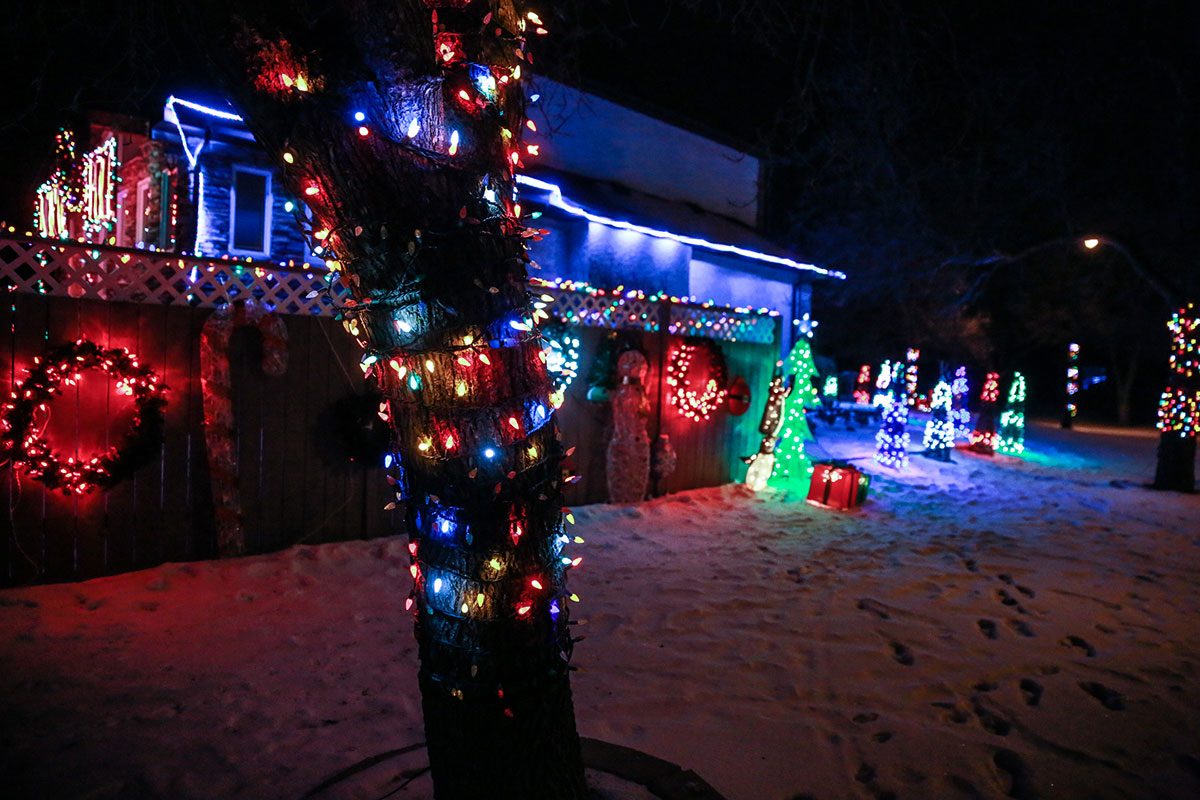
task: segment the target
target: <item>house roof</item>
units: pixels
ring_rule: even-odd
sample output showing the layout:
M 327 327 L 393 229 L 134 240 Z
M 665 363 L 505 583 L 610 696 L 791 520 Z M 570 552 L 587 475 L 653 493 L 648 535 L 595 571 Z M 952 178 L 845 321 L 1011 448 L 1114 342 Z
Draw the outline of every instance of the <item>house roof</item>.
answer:
M 531 197 L 565 213 L 594 223 L 679 242 L 699 249 L 817 276 L 845 279 L 845 273 L 795 260 L 785 249 L 765 238 L 752 228 L 734 220 L 707 211 L 693 204 L 663 199 L 607 181 L 599 181 L 553 170 L 536 169 L 517 178 L 525 197 Z
M 803 272 L 809 275 L 845 279 L 845 273 L 794 260 L 784 249 L 764 238 L 752 228 L 729 218 L 707 211 L 692 203 L 668 200 L 628 188 L 612 182 L 591 179 L 572 174 L 544 169 L 517 176 L 527 196 L 542 192 L 541 199 L 550 206 L 568 214 L 595 223 L 677 242 L 707 251 L 745 259 L 765 265 Z M 164 119 L 177 127 L 181 140 L 186 144 L 185 127 L 221 126 L 250 136 L 241 116 L 227 108 L 219 108 L 171 96 L 164 107 Z M 188 147 L 189 161 L 199 154 Z

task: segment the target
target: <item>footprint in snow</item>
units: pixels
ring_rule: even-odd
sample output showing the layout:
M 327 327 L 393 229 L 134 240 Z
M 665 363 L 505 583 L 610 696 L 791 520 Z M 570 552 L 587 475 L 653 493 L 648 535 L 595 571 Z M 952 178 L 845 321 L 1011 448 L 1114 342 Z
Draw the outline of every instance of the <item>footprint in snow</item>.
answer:
M 867 611 L 875 615 L 880 619 L 885 620 L 890 619 L 890 615 L 886 612 L 878 601 L 868 598 L 859 599 L 856 605 L 856 609 Z
M 1029 706 L 1034 707 L 1038 706 L 1044 691 L 1044 687 L 1034 680 L 1027 678 L 1022 678 L 1019 684 L 1025 703 Z
M 1017 620 L 1008 620 L 1008 625 L 1016 632 L 1020 635 L 1026 637 L 1033 637 L 1036 635 L 1031 628 L 1024 622 Z
M 987 619 L 980 619 L 977 623 L 980 630 L 986 638 L 995 640 L 998 635 L 998 630 L 995 622 Z
M 893 641 L 891 645 L 894 660 L 903 665 L 908 666 L 912 665 L 916 661 L 911 651 L 907 646 Z
M 1017 754 L 1010 750 L 1001 748 L 993 755 L 993 762 L 996 767 L 1008 780 L 1009 787 L 1005 796 L 1021 800 L 1035 800 L 1040 796 L 1034 787 L 1030 769 L 1024 760 Z
M 857 714 L 852 718 L 855 723 L 860 724 L 871 722 L 873 722 L 879 719 L 879 714 L 872 712 L 862 712 Z
M 1007 736 L 1011 730 L 1011 725 L 1008 721 L 986 708 L 976 701 L 973 705 L 973 711 L 981 726 L 986 731 L 998 736 Z
M 1124 698 L 1122 694 L 1098 682 L 1088 681 L 1079 683 L 1080 688 L 1099 702 L 1107 709 L 1115 711 L 1120 711 L 1125 709 Z
M 1089 657 L 1095 657 L 1097 650 L 1081 637 L 1073 635 L 1069 635 L 1060 640 L 1060 644 L 1064 646 L 1077 648 L 1083 651 Z

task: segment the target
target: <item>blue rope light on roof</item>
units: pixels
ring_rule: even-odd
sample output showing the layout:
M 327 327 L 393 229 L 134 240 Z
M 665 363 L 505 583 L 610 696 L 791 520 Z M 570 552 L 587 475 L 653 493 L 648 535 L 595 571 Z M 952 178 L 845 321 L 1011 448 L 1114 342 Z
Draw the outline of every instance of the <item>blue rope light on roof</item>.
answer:
M 518 184 L 548 191 L 550 205 L 573 215 L 595 223 L 622 230 L 626 230 L 722 253 L 729 253 L 750 259 L 816 273 L 839 279 L 846 279 L 845 273 L 795 261 L 781 256 L 775 256 L 729 244 L 717 243 L 700 238 L 659 230 L 590 212 L 564 199 L 560 186 L 525 175 L 518 175 L 516 179 Z
M 604 226 L 638 233 L 716 252 L 732 254 L 749 259 L 815 273 L 842 280 L 846 279 L 846 274 L 840 271 L 827 269 L 780 256 L 776 256 L 728 244 L 713 242 L 697 237 L 672 233 L 593 213 L 566 200 L 559 186 L 527 175 L 516 175 L 517 184 L 548 191 L 550 205 L 570 214 Z M 167 99 L 167 108 L 177 105 L 224 120 L 240 122 L 244 121 L 242 117 L 234 113 L 213 108 L 172 96 Z M 189 161 L 193 160 L 192 154 L 188 153 Z

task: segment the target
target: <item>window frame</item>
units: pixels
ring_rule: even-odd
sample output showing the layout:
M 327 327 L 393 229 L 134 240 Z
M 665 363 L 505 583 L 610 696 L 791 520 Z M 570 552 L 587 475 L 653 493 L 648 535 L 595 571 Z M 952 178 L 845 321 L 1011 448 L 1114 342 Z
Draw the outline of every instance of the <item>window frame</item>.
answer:
M 228 251 L 230 255 L 253 257 L 268 257 L 271 250 L 271 234 L 274 201 L 273 190 L 273 172 L 269 169 L 239 164 L 235 164 L 231 168 L 228 242 Z M 235 247 L 237 215 L 237 178 L 239 173 L 247 173 L 265 177 L 263 250 L 251 250 Z
M 146 219 L 146 213 L 151 207 L 149 202 L 151 185 L 151 178 L 147 176 L 142 178 L 136 183 L 134 201 L 135 215 L 132 246 L 143 247 L 147 244 L 147 233 L 148 223 Z

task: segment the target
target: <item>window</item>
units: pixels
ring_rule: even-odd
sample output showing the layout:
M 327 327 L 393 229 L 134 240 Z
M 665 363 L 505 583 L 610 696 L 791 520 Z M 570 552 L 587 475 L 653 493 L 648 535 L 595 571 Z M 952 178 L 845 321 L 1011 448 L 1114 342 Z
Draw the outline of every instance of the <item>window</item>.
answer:
M 231 189 L 230 234 L 230 251 L 235 254 L 248 255 L 266 255 L 269 251 L 271 212 L 271 176 L 268 171 L 236 166 L 233 171 L 233 179 Z
M 140 180 L 136 188 L 136 201 L 133 234 L 133 244 L 140 246 L 146 244 L 148 228 L 150 221 L 149 216 L 151 212 L 150 199 L 150 180 L 148 177 Z

